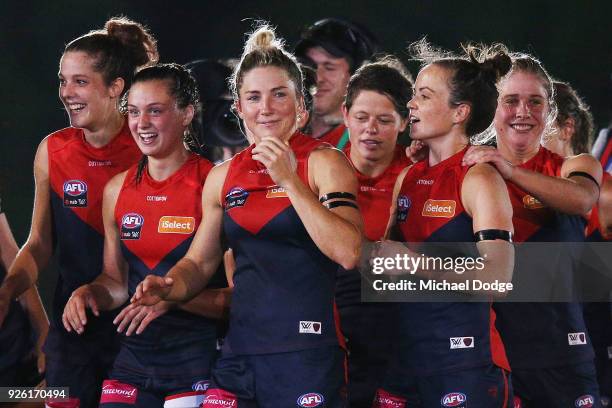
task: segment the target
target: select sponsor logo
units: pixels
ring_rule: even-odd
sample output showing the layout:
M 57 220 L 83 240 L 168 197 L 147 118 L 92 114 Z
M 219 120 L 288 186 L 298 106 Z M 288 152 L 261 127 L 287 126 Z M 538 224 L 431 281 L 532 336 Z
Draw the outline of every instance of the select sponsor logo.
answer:
M 324 398 L 322 394 L 316 393 L 308 393 L 299 397 L 297 401 L 297 405 L 301 407 L 307 408 L 318 407 L 324 403 Z
M 86 183 L 80 180 L 73 179 L 75 180 L 69 180 L 64 182 L 63 187 L 63 203 L 64 207 L 87 207 L 87 194 L 88 188 Z
M 314 334 L 321 334 L 322 326 L 320 322 L 310 321 L 300 321 L 299 324 L 299 333 Z
M 595 402 L 594 397 L 591 395 L 587 395 L 580 396 L 575 402 L 575 407 L 580 408 L 591 408 L 594 406 Z
M 406 399 L 395 395 L 391 394 L 379 389 L 375 397 L 373 407 L 378 408 L 406 408 Z
M 122 240 L 135 240 L 140 239 L 141 234 L 141 230 L 144 223 L 144 218 L 140 214 L 134 213 L 128 213 L 122 216 L 120 232 L 120 236 Z
M 538 209 L 546 207 L 539 201 L 539 200 L 534 197 L 530 195 L 524 195 L 522 199 L 524 207 L 528 209 Z
M 449 337 L 450 343 L 450 349 L 457 349 L 474 348 L 474 337 L 451 337 L 450 339 Z
M 436 200 L 428 199 L 425 203 L 422 212 L 422 216 L 429 217 L 434 217 L 451 218 L 455 216 L 456 202 L 453 200 Z
M 587 345 L 585 332 L 578 332 L 576 333 L 568 333 L 568 344 L 572 346 L 575 345 Z
M 210 386 L 210 381 L 208 380 L 202 380 L 197 382 L 192 385 L 192 390 L 195 391 L 207 391 Z
M 244 206 L 249 195 L 249 193 L 244 189 L 240 187 L 234 187 L 226 194 L 225 201 L 225 210 L 227 211 L 231 209 L 236 207 L 240 207 Z
M 409 209 L 411 208 L 412 203 L 410 199 L 407 195 L 400 195 L 397 199 L 397 213 L 396 218 L 398 222 L 405 222 L 408 216 Z
M 271 186 L 273 187 L 269 187 L 266 194 L 266 198 L 281 198 L 288 197 L 285 188 L 278 186 Z
M 109 403 L 119 403 L 135 405 L 138 391 L 134 386 L 114 380 L 107 380 L 103 382 L 100 404 Z
M 181 234 L 192 234 L 195 230 L 195 217 L 170 216 L 162 216 L 159 221 L 158 226 L 158 233 Z
M 464 404 L 468 400 L 465 394 L 458 392 L 453 392 L 447 394 L 442 397 L 441 402 L 442 407 L 458 407 Z

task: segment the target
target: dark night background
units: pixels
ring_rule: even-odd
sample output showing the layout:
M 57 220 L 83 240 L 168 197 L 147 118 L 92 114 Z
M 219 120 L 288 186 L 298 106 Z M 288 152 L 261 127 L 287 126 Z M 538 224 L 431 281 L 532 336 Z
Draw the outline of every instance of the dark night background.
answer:
M 147 25 L 157 38 L 162 61 L 184 63 L 198 58 L 239 56 L 246 32 L 251 28 L 253 18 L 267 20 L 277 27 L 277 32 L 293 46 L 302 28 L 323 17 L 344 17 L 366 25 L 379 39 L 384 49 L 406 59 L 405 48 L 408 43 L 426 35 L 431 42 L 448 49 L 456 50 L 460 41 L 503 42 L 513 50 L 533 53 L 543 61 L 551 75 L 572 84 L 591 107 L 598 127 L 606 126 L 612 117 L 612 39 L 609 22 L 612 16 L 612 1 L 466 1 L 398 0 L 361 1 L 312 0 L 297 2 L 288 0 L 244 1 L 160 1 L 28 1 L 4 0 L 0 16 L 1 69 L 3 106 L 0 122 L 0 188 L 3 205 L 19 245 L 23 243 L 28 233 L 33 197 L 32 163 L 37 145 L 45 135 L 67 125 L 67 120 L 57 96 L 57 78 L 58 62 L 65 43 L 89 30 L 102 27 L 108 17 L 122 14 Z M 41 278 L 42 299 L 47 303 L 55 273 L 50 271 Z M 414 75 L 417 67 L 407 64 Z

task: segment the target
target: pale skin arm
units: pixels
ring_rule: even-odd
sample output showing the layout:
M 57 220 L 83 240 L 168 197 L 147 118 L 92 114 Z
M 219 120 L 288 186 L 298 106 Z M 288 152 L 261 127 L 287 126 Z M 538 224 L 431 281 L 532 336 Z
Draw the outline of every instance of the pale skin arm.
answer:
M 354 268 L 358 264 L 361 247 L 363 222 L 359 210 L 348 206 L 337 207 L 329 210 L 319 202 L 318 197 L 331 192 L 347 192 L 357 196 L 358 184 L 353 170 L 345 156 L 335 149 L 322 148 L 312 152 L 308 161 L 308 169 L 310 186 L 303 183 L 291 165 L 291 150 L 288 145 L 275 138 L 265 138 L 253 150 L 253 159 L 261 162 L 269 170 L 270 175 L 277 185 L 284 187 L 293 206 L 313 241 L 324 254 L 347 270 Z
M 34 330 L 37 338 L 34 351 L 37 357 L 37 364 L 39 373 L 45 372 L 45 356 L 42 350 L 45 341 L 49 330 L 49 321 L 37 289 L 36 285 L 33 285 L 19 297 L 20 305 L 27 313 L 30 324 Z M 19 249 L 12 233 L 6 217 L 4 213 L 0 213 L 0 256 L 4 269 L 8 270 L 15 258 Z
M 221 191 L 229 166 L 229 160 L 213 168 L 206 179 L 202 195 L 203 216 L 200 225 L 186 254 L 164 277 L 149 275 L 139 284 L 131 302 L 142 305 L 154 305 L 163 300 L 178 302 L 186 302 L 192 299 L 203 290 L 217 269 L 222 259 L 221 234 L 223 211 L 221 203 Z
M 17 298 L 36 283 L 40 272 L 47 264 L 53 252 L 52 241 L 52 227 L 48 162 L 47 139 L 44 139 L 39 145 L 34 162 L 35 191 L 34 206 L 31 229 L 27 241 L 18 253 L 15 260 L 7 271 L 7 275 L 0 289 L 0 327 L 1 327 L 7 312 L 11 300 Z
M 512 209 L 506 186 L 500 175 L 490 165 L 482 164 L 471 168 L 466 175 L 463 182 L 461 194 L 464 207 L 473 220 L 473 232 L 489 229 L 495 229 L 513 232 L 512 217 Z M 511 243 L 503 240 L 479 241 L 477 246 L 480 256 L 484 258 L 484 268 L 480 270 L 468 270 L 460 275 L 453 272 L 446 272 L 426 270 L 417 270 L 414 275 L 427 279 L 445 279 L 452 282 L 462 282 L 475 279 L 491 282 L 497 280 L 501 282 L 511 282 L 514 268 L 514 248 Z M 394 257 L 398 254 L 412 256 L 419 256 L 401 243 L 393 241 L 384 241 L 375 251 L 374 257 Z M 488 294 L 496 297 L 505 296 L 506 292 L 490 291 L 479 291 L 478 294 Z M 392 275 L 407 273 L 404 271 L 388 271 Z
M 553 177 L 514 166 L 504 159 L 497 149 L 487 146 L 473 146 L 467 151 L 463 161 L 464 165 L 469 165 L 488 162 L 495 166 L 503 178 L 515 184 L 532 195 L 547 206 L 563 213 L 574 215 L 584 215 L 590 211 L 597 201 L 602 177 L 601 165 L 594 157 L 588 154 L 581 154 L 566 159 L 562 165 L 560 177 Z M 595 179 L 596 183 L 588 178 L 580 176 L 567 177 L 573 172 L 586 172 Z
M 601 230 L 603 231 L 604 235 L 609 240 L 612 236 L 612 177 L 608 177 L 602 185 L 601 192 L 599 200 L 599 209 L 598 207 Z
M 73 292 L 65 307 L 62 319 L 65 328 L 69 332 L 73 330 L 80 334 L 84 332 L 87 321 L 86 308 L 90 308 L 95 316 L 99 316 L 99 310 L 111 310 L 117 308 L 127 301 L 128 297 L 127 286 L 127 280 L 128 266 L 121 252 L 120 245 L 120 235 L 114 219 L 114 211 L 121 187 L 126 176 L 126 171 L 112 178 L 105 187 L 104 191 L 102 209 L 105 233 L 104 239 L 103 271 L 92 283 L 81 286 Z

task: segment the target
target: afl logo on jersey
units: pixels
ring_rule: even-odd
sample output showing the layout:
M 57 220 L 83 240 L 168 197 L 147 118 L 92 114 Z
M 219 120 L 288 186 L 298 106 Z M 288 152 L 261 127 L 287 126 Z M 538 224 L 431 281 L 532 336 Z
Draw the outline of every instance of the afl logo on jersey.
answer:
M 324 403 L 324 398 L 322 394 L 316 393 L 308 393 L 299 397 L 297 401 L 298 406 L 306 408 L 307 407 L 318 407 Z
M 441 402 L 442 407 L 460 407 L 466 402 L 467 398 L 465 394 L 457 392 L 453 392 L 447 394 L 442 397 Z
M 227 211 L 231 209 L 236 207 L 240 207 L 244 206 L 249 195 L 249 193 L 244 189 L 240 187 L 234 187 L 226 194 L 225 201 L 225 210 Z
M 63 187 L 63 192 L 64 196 L 63 203 L 64 207 L 87 207 L 87 185 L 85 182 L 78 180 L 69 180 L 64 182 Z
M 192 385 L 192 390 L 195 391 L 207 391 L 210 386 L 210 381 L 206 380 L 202 380 L 197 382 Z
M 122 240 L 136 240 L 140 238 L 141 234 L 141 230 L 144 223 L 144 218 L 140 214 L 134 213 L 128 213 L 123 215 L 121 223 L 120 235 Z
M 575 402 L 575 407 L 580 408 L 590 408 L 594 406 L 594 397 L 591 395 L 586 395 L 579 397 Z
M 402 222 L 406 221 L 408 214 L 408 212 L 412 204 L 410 199 L 408 196 L 404 195 L 400 195 L 397 199 L 397 216 L 396 218 L 398 222 Z

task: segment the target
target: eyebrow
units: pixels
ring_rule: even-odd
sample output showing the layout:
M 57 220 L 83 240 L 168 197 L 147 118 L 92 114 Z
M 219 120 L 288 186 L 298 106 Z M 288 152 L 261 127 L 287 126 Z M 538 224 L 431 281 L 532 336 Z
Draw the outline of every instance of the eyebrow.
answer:
M 422 87 L 418 88 L 419 91 L 428 90 L 433 93 L 435 93 L 435 91 L 434 90 L 430 88 L 425 86 L 426 87 Z
M 272 92 L 280 90 L 288 89 L 288 87 L 286 86 L 281 86 L 273 88 L 270 91 Z M 244 92 L 248 94 L 258 93 L 262 93 L 261 92 L 260 90 L 248 90 Z

